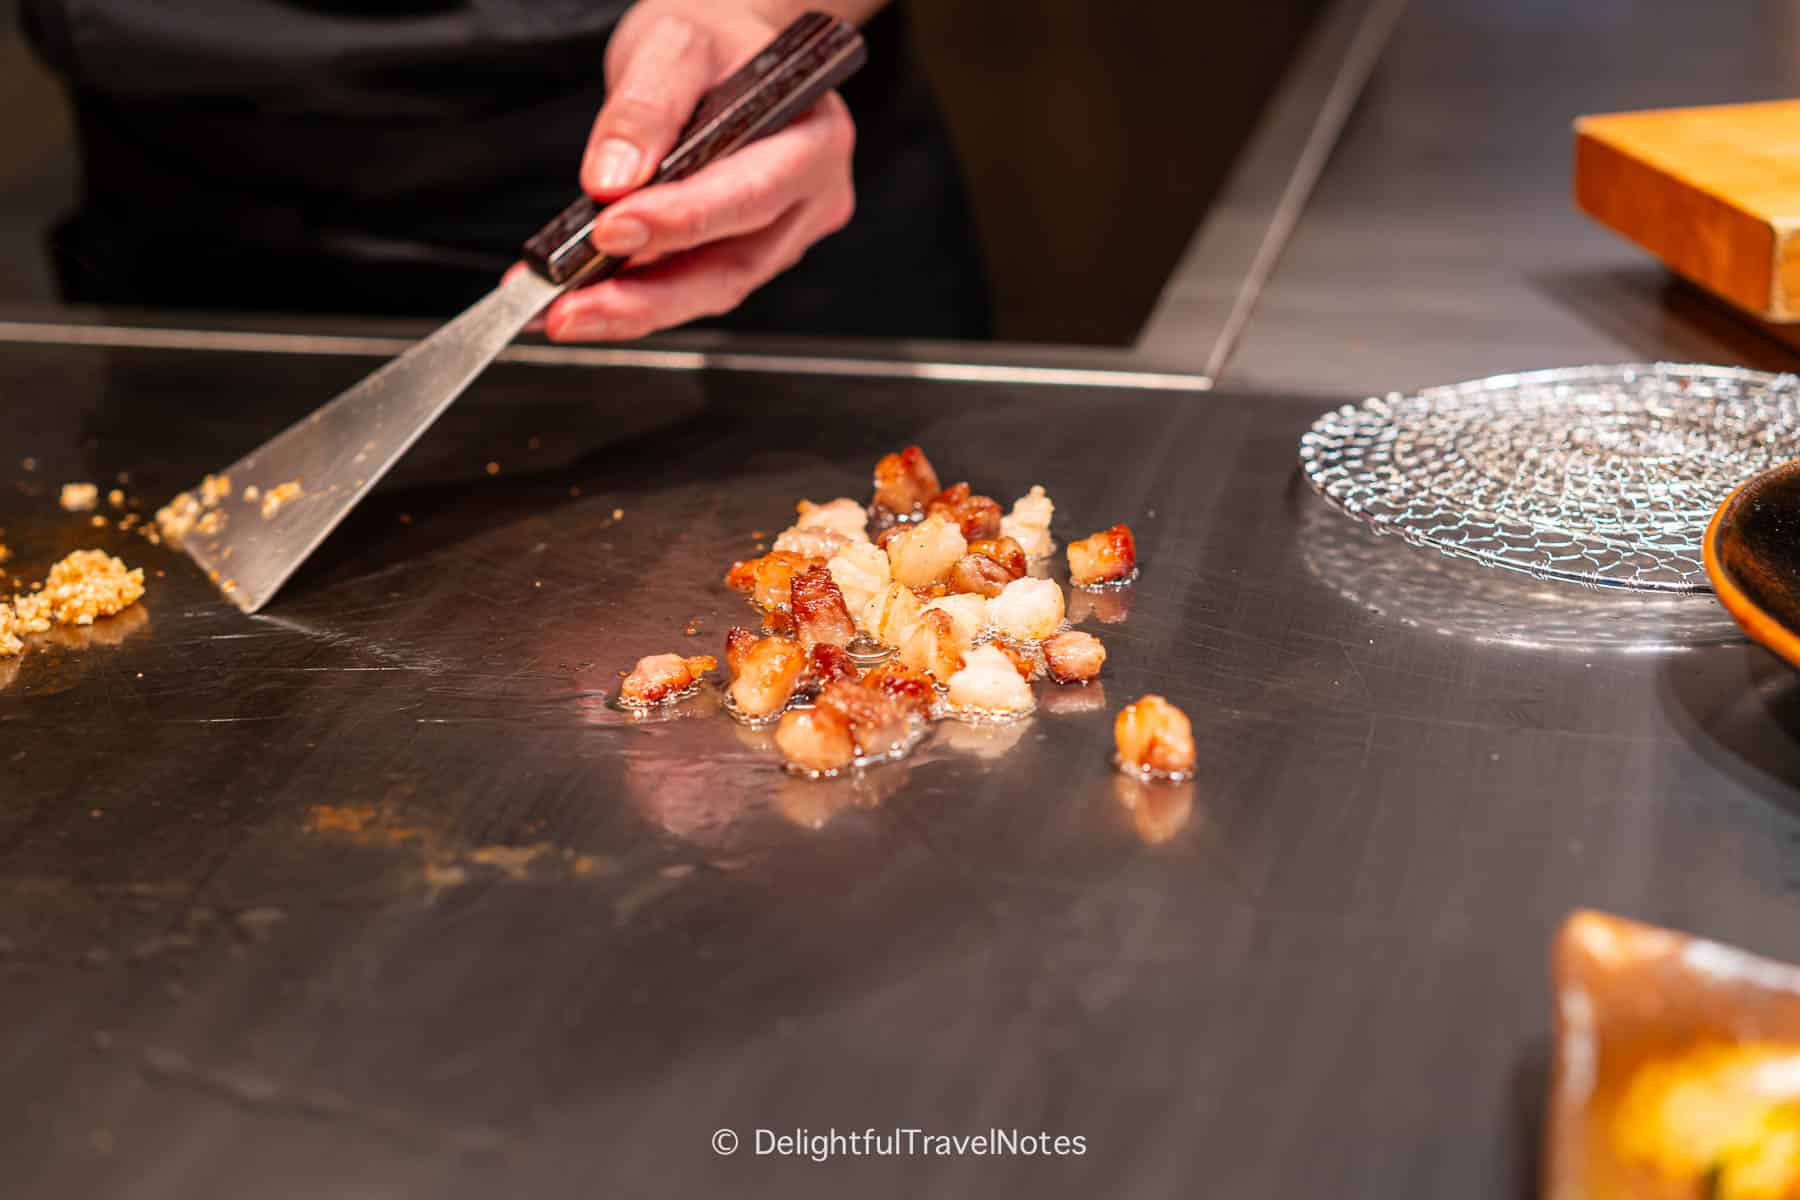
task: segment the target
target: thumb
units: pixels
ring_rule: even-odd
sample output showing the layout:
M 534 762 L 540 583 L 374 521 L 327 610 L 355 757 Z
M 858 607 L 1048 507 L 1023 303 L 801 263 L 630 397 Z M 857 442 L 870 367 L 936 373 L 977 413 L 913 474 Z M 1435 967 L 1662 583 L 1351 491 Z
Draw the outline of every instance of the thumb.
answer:
M 638 32 L 624 54 L 611 65 L 608 95 L 593 127 L 580 172 L 581 187 L 597 200 L 610 200 L 645 183 L 675 142 L 716 73 L 717 52 L 712 37 L 704 28 L 682 17 L 665 14 Z

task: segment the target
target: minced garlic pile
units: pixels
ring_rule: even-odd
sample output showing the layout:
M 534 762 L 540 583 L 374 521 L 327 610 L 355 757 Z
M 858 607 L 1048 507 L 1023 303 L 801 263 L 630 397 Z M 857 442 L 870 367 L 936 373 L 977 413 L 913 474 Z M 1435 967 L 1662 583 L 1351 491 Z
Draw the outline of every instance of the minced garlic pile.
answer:
M 0 659 L 18 655 L 23 651 L 23 643 L 17 635 L 18 623 L 12 607 L 8 604 L 0 603 Z
M 52 567 L 46 580 L 31 592 L 15 595 L 9 603 L 0 602 L 0 657 L 15 656 L 24 650 L 19 634 L 47 632 L 53 625 L 90 625 L 99 617 L 114 615 L 138 601 L 145 593 L 143 569 L 128 569 L 120 559 L 99 550 L 75 551 Z

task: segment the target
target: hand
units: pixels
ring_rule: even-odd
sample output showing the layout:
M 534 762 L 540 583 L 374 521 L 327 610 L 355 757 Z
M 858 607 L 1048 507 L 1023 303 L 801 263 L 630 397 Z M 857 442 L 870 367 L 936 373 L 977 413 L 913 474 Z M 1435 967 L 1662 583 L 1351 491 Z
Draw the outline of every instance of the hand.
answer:
M 604 254 L 631 257 L 632 268 L 614 279 L 562 295 L 545 311 L 545 329 L 554 341 L 626 340 L 731 310 L 758 287 L 798 262 L 813 243 L 845 226 L 855 209 L 851 169 L 854 129 L 847 106 L 833 93 L 780 132 L 750 145 L 679 182 L 651 187 L 618 200 L 602 214 L 591 239 Z M 703 94 L 761 49 L 780 31 L 773 23 L 741 5 L 697 0 L 639 0 L 620 23 L 607 52 L 608 98 L 596 120 L 581 168 L 581 186 L 598 201 L 613 200 L 645 182 L 668 152 Z

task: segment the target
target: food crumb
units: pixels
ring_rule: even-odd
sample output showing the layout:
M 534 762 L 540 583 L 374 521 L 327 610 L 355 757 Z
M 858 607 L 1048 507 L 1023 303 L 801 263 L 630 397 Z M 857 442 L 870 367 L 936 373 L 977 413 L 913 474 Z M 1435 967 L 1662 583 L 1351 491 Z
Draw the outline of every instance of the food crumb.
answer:
M 247 503 L 253 503 L 257 502 L 261 494 L 260 489 L 257 485 L 253 484 L 247 486 L 243 489 L 242 496 L 243 500 Z
M 612 513 L 612 519 L 615 521 L 622 519 L 624 515 L 624 510 L 620 508 L 615 508 Z
M 444 865 L 427 862 L 423 869 L 423 875 L 428 887 L 454 887 L 464 885 L 468 880 L 468 872 L 462 867 L 454 864 Z
M 107 497 L 109 505 L 115 509 L 119 509 L 125 507 L 125 494 L 121 488 L 115 488 L 110 490 Z
M 500 464 L 496 461 L 489 461 L 485 466 L 486 473 L 490 476 L 498 476 L 500 469 Z
M 541 448 L 541 438 L 533 434 L 528 440 L 527 446 L 529 450 L 536 451 Z
M 209 474 L 202 479 L 200 499 L 203 507 L 211 508 L 230 497 L 232 489 L 229 475 L 216 476 Z
M 61 486 L 59 504 L 64 510 L 70 512 L 78 512 L 89 511 L 95 507 L 98 496 L 98 487 L 91 483 L 67 483 Z
M 298 480 L 292 480 L 272 488 L 262 497 L 261 508 L 262 517 L 266 520 L 272 519 L 283 506 L 304 494 Z
M 407 513 L 403 513 L 399 515 L 399 522 L 404 525 L 411 525 L 413 521 L 411 514 Z
M 582 494 L 580 486 L 571 486 L 569 489 L 569 496 L 572 498 L 578 498 Z
M 319 833 L 328 832 L 359 833 L 374 822 L 377 814 L 372 806 L 345 806 L 313 805 L 308 812 L 306 827 L 308 832 Z
M 185 491 L 178 494 L 155 513 L 156 526 L 154 531 L 149 526 L 145 526 L 146 536 L 158 531 L 161 538 L 178 547 L 185 536 L 192 528 L 201 515 L 202 509 L 198 500 L 190 493 Z
M 91 518 L 90 523 L 93 527 L 100 528 L 105 528 L 108 524 L 107 518 L 102 515 L 96 514 Z
M 35 473 L 38 467 L 38 461 L 33 457 L 26 457 L 21 460 L 21 468 L 28 473 Z

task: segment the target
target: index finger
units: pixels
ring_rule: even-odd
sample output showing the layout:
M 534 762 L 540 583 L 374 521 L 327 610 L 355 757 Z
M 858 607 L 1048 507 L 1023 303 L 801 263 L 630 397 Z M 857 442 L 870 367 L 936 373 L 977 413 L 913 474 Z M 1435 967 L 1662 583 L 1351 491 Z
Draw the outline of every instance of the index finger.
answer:
M 717 49 L 711 35 L 696 23 L 670 14 L 659 18 L 638 37 L 610 84 L 607 98 L 594 124 L 580 171 L 581 187 L 597 200 L 609 200 L 644 183 L 671 148 L 717 72 Z

